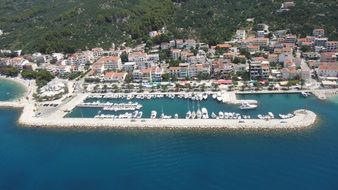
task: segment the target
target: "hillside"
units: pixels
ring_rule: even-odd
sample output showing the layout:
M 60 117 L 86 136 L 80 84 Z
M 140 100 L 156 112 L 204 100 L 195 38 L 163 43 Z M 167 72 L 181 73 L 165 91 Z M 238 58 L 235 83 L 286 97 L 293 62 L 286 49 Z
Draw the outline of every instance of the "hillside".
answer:
M 255 18 L 255 24 L 263 22 L 269 24 L 272 29 L 289 29 L 293 32 L 304 35 L 310 33 L 314 27 L 322 27 L 326 29 L 328 36 L 332 39 L 338 39 L 338 16 L 336 0 L 323 0 L 319 2 L 314 0 L 295 0 L 296 6 L 287 12 L 278 13 L 282 0 L 211 0 L 207 1 L 201 0 L 98 0 L 51 0 L 47 3 L 43 0 L 19 0 L 15 1 L 0 0 L 0 29 L 6 33 L 0 37 L 0 49 L 22 49 L 28 52 L 40 51 L 48 53 L 56 51 L 70 52 L 77 48 L 91 48 L 97 46 L 110 47 L 112 43 L 120 43 L 125 41 L 129 43 L 135 43 L 148 40 L 148 31 L 156 30 L 166 26 L 169 32 L 167 38 L 193 37 L 212 44 L 230 39 L 237 28 L 252 27 L 246 22 L 246 18 Z

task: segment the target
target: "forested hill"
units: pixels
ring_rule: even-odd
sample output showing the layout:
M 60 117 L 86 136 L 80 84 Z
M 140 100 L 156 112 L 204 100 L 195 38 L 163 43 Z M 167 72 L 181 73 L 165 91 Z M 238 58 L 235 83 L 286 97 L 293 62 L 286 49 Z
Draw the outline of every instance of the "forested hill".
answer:
M 325 28 L 329 37 L 333 39 L 338 39 L 338 6 L 336 0 L 295 0 L 296 6 L 287 12 L 277 12 L 283 1 L 277 0 L 15 0 L 0 0 L 0 28 L 5 34 L 0 37 L 0 49 L 22 49 L 28 52 L 40 51 L 48 53 L 56 51 L 70 52 L 77 48 L 91 48 L 97 46 L 110 47 L 112 42 L 119 43 L 125 41 L 129 43 L 135 43 L 148 40 L 148 31 L 157 30 L 165 26 L 169 31 L 168 36 L 177 38 L 192 37 L 211 44 L 230 39 L 236 29 L 250 27 L 246 21 L 247 18 L 255 18 L 255 23 L 264 23 L 269 24 L 271 29 L 290 29 L 293 33 L 310 34 L 313 28 L 320 27 Z

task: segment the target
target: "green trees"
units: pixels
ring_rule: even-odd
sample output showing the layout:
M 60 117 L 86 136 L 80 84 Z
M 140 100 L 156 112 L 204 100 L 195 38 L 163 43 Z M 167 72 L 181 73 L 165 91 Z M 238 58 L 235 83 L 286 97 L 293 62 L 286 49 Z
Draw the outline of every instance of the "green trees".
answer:
M 14 77 L 18 76 L 19 72 L 19 71 L 16 67 L 10 66 L 0 66 L 0 74 L 3 75 L 7 76 L 8 77 Z
M 26 79 L 35 79 L 38 87 L 41 87 L 45 85 L 53 79 L 54 79 L 54 77 L 50 72 L 46 70 L 42 70 L 32 71 L 23 70 L 21 73 L 21 76 Z

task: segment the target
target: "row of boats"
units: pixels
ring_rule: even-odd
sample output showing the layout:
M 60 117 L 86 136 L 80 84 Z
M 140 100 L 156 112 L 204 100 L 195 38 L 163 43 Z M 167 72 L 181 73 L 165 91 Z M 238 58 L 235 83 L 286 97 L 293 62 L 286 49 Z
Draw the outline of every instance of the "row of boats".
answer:
M 167 93 L 169 94 L 115 94 L 97 95 L 93 94 L 88 96 L 87 98 L 91 98 L 100 99 L 104 98 L 105 99 L 125 99 L 129 100 L 134 99 L 144 99 L 163 98 L 168 98 L 173 99 L 175 98 L 188 99 L 200 101 L 208 99 L 209 95 L 208 93 L 182 93 L 178 94 L 172 93 L 173 94 Z M 218 94 L 212 94 L 212 98 L 215 99 L 219 100 L 217 101 L 222 101 L 221 93 L 216 93 Z
M 117 103 L 105 102 L 103 103 L 99 101 L 95 101 L 97 102 L 85 102 L 78 105 L 78 107 L 90 107 L 103 108 L 103 110 L 112 111 L 117 111 L 134 110 L 138 110 L 142 108 L 142 105 L 136 102 L 121 103 Z
M 141 119 L 143 114 L 143 112 L 141 111 L 137 111 L 137 110 L 132 113 L 127 112 L 123 114 L 116 115 L 104 114 L 99 114 L 94 117 L 94 118 L 105 119 Z

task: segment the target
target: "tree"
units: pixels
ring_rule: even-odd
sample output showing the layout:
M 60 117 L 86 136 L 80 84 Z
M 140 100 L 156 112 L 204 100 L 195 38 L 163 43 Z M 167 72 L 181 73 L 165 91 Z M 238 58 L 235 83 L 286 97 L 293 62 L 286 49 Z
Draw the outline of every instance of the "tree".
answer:
M 169 73 L 166 73 L 162 75 L 162 80 L 165 81 L 169 81 L 170 79 L 170 77 Z
M 125 51 L 123 52 L 122 53 L 120 56 L 122 62 L 128 62 L 128 55 Z

